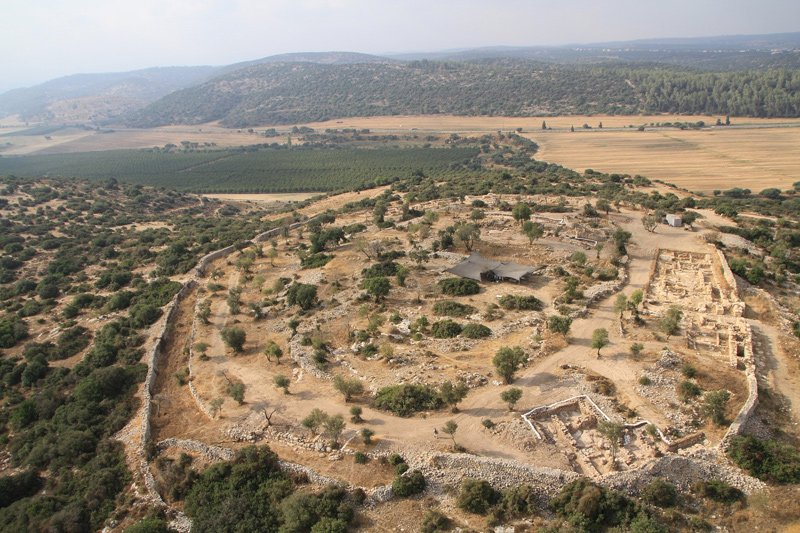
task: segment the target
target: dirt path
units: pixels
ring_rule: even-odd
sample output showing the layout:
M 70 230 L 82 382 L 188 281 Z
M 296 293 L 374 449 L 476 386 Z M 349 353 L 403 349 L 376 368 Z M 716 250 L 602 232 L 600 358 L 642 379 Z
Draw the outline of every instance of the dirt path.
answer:
M 775 327 L 760 321 L 747 319 L 753 330 L 755 355 L 760 364 L 759 369 L 764 371 L 764 375 L 758 377 L 764 380 L 769 387 L 783 397 L 787 403 L 787 407 L 792 416 L 791 427 L 796 435 L 800 434 L 800 419 L 797 414 L 800 407 L 800 368 L 797 360 L 785 352 L 779 340 L 785 335 Z

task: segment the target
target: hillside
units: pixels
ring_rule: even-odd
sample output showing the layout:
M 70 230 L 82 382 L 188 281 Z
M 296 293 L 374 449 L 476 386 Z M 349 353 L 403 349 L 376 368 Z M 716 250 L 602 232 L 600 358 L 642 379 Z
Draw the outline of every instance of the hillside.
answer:
M 177 67 L 153 68 L 129 72 L 109 73 L 77 74 L 55 79 L 33 87 L 16 89 L 0 94 L 0 116 L 18 114 L 25 121 L 80 122 L 101 122 L 121 116 L 158 99 L 171 92 L 200 82 L 217 73 L 216 67 L 198 66 L 194 67 Z
M 403 63 L 384 63 L 329 65 L 306 63 L 261 64 L 237 70 L 194 87 L 173 93 L 145 108 L 130 121 L 134 126 L 149 127 L 178 123 L 196 124 L 219 120 L 223 125 L 234 127 L 318 121 L 340 117 L 406 114 L 432 114 L 530 116 L 552 114 L 608 114 L 667 113 L 727 114 L 767 117 L 800 115 L 800 72 L 784 70 L 725 72 L 703 72 L 659 66 L 606 66 L 560 65 L 522 60 L 487 60 L 465 62 L 414 61 Z

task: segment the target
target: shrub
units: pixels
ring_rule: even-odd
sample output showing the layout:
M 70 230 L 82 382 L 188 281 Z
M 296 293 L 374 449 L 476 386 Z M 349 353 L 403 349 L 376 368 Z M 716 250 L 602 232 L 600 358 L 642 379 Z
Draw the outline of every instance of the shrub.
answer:
M 434 338 L 453 338 L 459 335 L 462 331 L 462 326 L 459 324 L 448 319 L 436 322 L 431 327 L 431 333 Z
M 315 305 L 317 293 L 317 287 L 314 285 L 299 283 L 293 283 L 291 287 L 288 289 L 286 297 L 288 306 L 297 305 L 304 310 L 310 309 Z
M 499 300 L 500 306 L 508 310 L 529 310 L 538 311 L 542 309 L 543 305 L 541 301 L 534 296 L 504 295 Z
M 652 383 L 651 379 L 647 376 L 641 376 L 638 381 L 640 385 L 647 386 L 651 384 Z
M 146 518 L 124 529 L 124 533 L 169 533 L 172 531 L 165 520 L 158 518 Z
M 709 392 L 705 394 L 703 406 L 703 413 L 710 418 L 711 418 L 714 423 L 721 426 L 726 424 L 725 409 L 727 403 L 730 398 L 730 393 L 726 390 L 720 390 L 718 391 Z
M 492 334 L 492 330 L 486 326 L 481 324 L 473 323 L 469 323 L 464 325 L 461 332 L 462 336 L 472 339 L 484 338 L 488 337 Z
M 424 475 L 418 470 L 414 470 L 395 478 L 392 484 L 392 489 L 394 494 L 400 497 L 409 497 L 424 492 L 426 485 L 426 481 Z
M 424 516 L 421 528 L 421 533 L 438 533 L 448 531 L 451 525 L 451 521 L 447 516 L 436 510 L 428 510 Z
M 435 389 L 427 385 L 413 384 L 405 384 L 385 387 L 378 390 L 374 402 L 375 407 L 392 413 L 398 416 L 406 417 L 418 411 L 439 409 L 443 406 L 443 402 Z
M 365 464 L 368 462 L 369 458 L 365 453 L 359 451 L 355 453 L 354 458 L 354 462 L 358 464 Z
M 506 383 L 511 383 L 516 372 L 523 363 L 525 359 L 524 351 L 519 347 L 510 348 L 508 347 L 502 347 L 497 352 L 492 362 L 499 376 L 503 378 Z
M 677 500 L 678 494 L 674 485 L 662 479 L 655 479 L 645 487 L 641 494 L 642 499 L 647 503 L 663 508 L 675 506 Z
M 28 337 L 28 329 L 27 324 L 24 320 L 12 315 L 8 315 L 0 320 L 0 348 L 10 348 L 14 346 L 20 341 Z
M 695 377 L 697 373 L 697 369 L 692 365 L 688 363 L 686 363 L 682 365 L 681 371 L 683 375 L 687 378 L 691 378 Z
M 776 440 L 763 440 L 750 436 L 736 436 L 732 440 L 727 452 L 730 457 L 737 465 L 746 470 L 752 475 L 765 481 L 776 483 L 800 483 L 800 453 L 792 446 Z
M 565 486 L 557 497 L 551 501 L 551 508 L 559 515 L 565 518 L 571 523 L 583 525 L 582 529 L 590 531 L 599 531 L 608 527 L 623 526 L 630 523 L 636 516 L 639 510 L 635 502 L 619 493 L 597 485 L 587 479 L 581 478 Z
M 693 398 L 697 397 L 701 394 L 701 390 L 699 386 L 693 382 L 686 380 L 679 384 L 678 389 L 678 396 L 682 401 L 687 402 Z
M 332 255 L 321 253 L 313 253 L 315 254 L 306 255 L 301 258 L 300 264 L 302 269 L 311 269 L 320 268 L 324 266 L 335 257 Z
M 493 506 L 500 500 L 500 494 L 485 480 L 467 479 L 462 482 L 457 500 L 457 506 L 461 509 L 476 514 L 485 515 L 489 510 Z
M 448 278 L 438 282 L 438 286 L 441 292 L 453 296 L 462 296 L 478 294 L 480 290 L 479 284 L 474 280 L 463 278 Z
M 722 503 L 732 503 L 743 500 L 745 496 L 742 491 L 730 485 L 723 481 L 717 480 L 712 480 L 708 481 L 700 481 L 692 485 L 692 491 L 701 497 L 710 499 Z
M 493 429 L 496 425 L 491 419 L 487 418 L 482 420 L 482 424 L 485 428 L 489 429 Z
M 461 317 L 470 316 L 476 312 L 476 308 L 472 306 L 449 300 L 436 302 L 433 307 L 433 313 L 440 316 Z
M 221 332 L 221 336 L 226 345 L 227 345 L 236 352 L 241 352 L 246 341 L 246 333 L 242 328 L 234 327 L 229 328 L 223 328 Z

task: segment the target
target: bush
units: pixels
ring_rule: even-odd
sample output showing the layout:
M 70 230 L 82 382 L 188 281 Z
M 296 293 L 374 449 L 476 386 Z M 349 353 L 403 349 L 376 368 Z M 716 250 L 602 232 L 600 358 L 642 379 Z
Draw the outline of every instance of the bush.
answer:
M 0 348 L 10 348 L 14 346 L 20 341 L 28 337 L 28 329 L 27 324 L 24 320 L 12 315 L 8 315 L 0 320 Z
M 421 533 L 438 533 L 448 531 L 451 525 L 451 521 L 447 516 L 436 510 L 428 510 L 424 516 L 421 528 Z
M 438 282 L 438 286 L 441 292 L 453 296 L 462 296 L 478 294 L 480 291 L 480 286 L 476 281 L 464 278 L 448 278 Z
M 440 409 L 444 404 L 436 389 L 427 385 L 413 384 L 404 384 L 385 387 L 379 389 L 373 402 L 375 407 L 392 413 L 398 416 L 405 417 L 419 411 Z
M 529 310 L 538 311 L 543 308 L 542 302 L 534 296 L 503 295 L 499 301 L 500 306 L 507 310 Z
M 395 478 L 392 484 L 392 489 L 394 494 L 400 497 L 409 497 L 424 492 L 426 485 L 426 481 L 424 475 L 418 470 L 414 470 Z
M 722 503 L 732 503 L 743 500 L 746 497 L 742 491 L 730 485 L 723 481 L 717 480 L 712 480 L 708 481 L 700 481 L 692 485 L 692 491 L 701 497 L 710 499 Z
M 469 323 L 464 325 L 461 332 L 462 336 L 472 339 L 485 338 L 491 336 L 492 330 L 486 326 L 481 324 L 473 323 Z
M 168 526 L 167 522 L 158 518 L 146 518 L 130 526 L 124 530 L 124 533 L 170 533 L 172 531 Z
M 43 484 L 41 479 L 35 471 L 30 470 L 17 474 L 0 477 L 0 508 L 4 508 L 18 500 L 32 495 L 39 491 Z
M 365 453 L 359 451 L 355 453 L 354 458 L 354 462 L 358 464 L 365 464 L 368 462 L 369 458 Z
M 234 327 L 229 328 L 223 328 L 221 332 L 221 336 L 226 345 L 227 345 L 236 352 L 241 352 L 246 341 L 246 333 L 242 328 Z
M 459 335 L 462 331 L 462 326 L 459 324 L 448 319 L 436 322 L 431 327 L 431 333 L 434 338 L 453 338 Z
M 551 508 L 559 515 L 565 518 L 572 524 L 581 525 L 583 530 L 594 531 L 600 531 L 608 527 L 628 525 L 635 518 L 639 511 L 638 505 L 630 499 L 619 493 L 597 485 L 587 479 L 581 478 L 565 486 L 557 497 L 551 501 Z
M 640 385 L 644 386 L 648 386 L 652 383 L 651 379 L 647 376 L 641 376 L 638 381 Z
M 457 506 L 461 509 L 471 513 L 485 515 L 500 499 L 500 493 L 495 490 L 486 480 L 467 479 L 462 483 L 457 500 Z
M 701 390 L 699 386 L 693 382 L 686 380 L 679 384 L 678 389 L 678 396 L 683 402 L 687 402 L 693 398 L 697 397 L 701 394 Z
M 332 255 L 321 253 L 316 253 L 304 256 L 303 256 L 300 263 L 302 269 L 309 269 L 320 268 L 324 266 L 335 257 Z
M 295 282 L 288 290 L 286 296 L 288 305 L 298 305 L 304 310 L 310 309 L 315 305 L 317 293 L 317 287 L 314 285 L 299 283 Z
M 476 312 L 476 308 L 472 306 L 449 300 L 436 302 L 433 307 L 434 315 L 456 317 L 464 317 L 472 315 Z
M 677 500 L 678 494 L 674 485 L 662 479 L 656 479 L 645 487 L 641 494 L 641 498 L 647 503 L 663 508 L 675 506 Z
M 736 436 L 732 440 L 727 452 L 733 461 L 752 475 L 762 480 L 775 483 L 800 483 L 800 453 L 792 446 L 776 440 L 763 440 L 750 436 Z

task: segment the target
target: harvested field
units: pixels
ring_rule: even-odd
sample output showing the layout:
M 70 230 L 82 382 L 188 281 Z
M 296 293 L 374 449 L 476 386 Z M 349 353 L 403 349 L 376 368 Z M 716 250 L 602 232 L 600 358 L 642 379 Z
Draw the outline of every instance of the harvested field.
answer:
M 600 171 L 643 175 L 653 179 L 660 179 L 688 189 L 707 193 L 717 189 L 723 190 L 733 186 L 749 188 L 755 192 L 771 187 L 788 189 L 800 176 L 800 127 L 775 128 L 738 128 L 718 128 L 696 131 L 671 129 L 655 129 L 642 132 L 627 130 L 597 130 L 569 132 L 550 131 L 525 134 L 541 146 L 536 158 L 581 170 L 590 168 Z
M 279 202 L 300 202 L 325 193 L 317 192 L 311 192 L 307 193 L 278 193 L 256 194 L 203 194 L 204 197 L 208 198 L 246 202 L 268 203 Z

